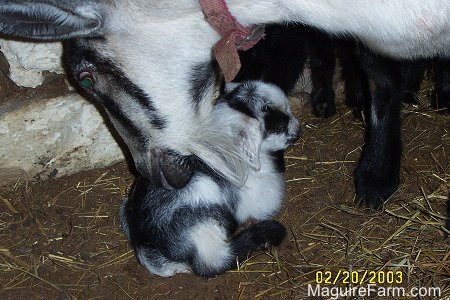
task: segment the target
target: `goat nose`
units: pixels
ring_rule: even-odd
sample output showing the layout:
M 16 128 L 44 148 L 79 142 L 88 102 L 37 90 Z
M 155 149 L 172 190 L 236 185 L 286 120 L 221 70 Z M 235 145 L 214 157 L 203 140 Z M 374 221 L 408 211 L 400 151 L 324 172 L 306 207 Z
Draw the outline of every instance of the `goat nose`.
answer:
M 291 143 L 292 143 L 299 139 L 301 133 L 301 129 L 298 122 L 294 128 L 296 128 L 290 132 L 288 136 L 288 142 Z
M 152 184 L 163 187 L 169 190 L 178 189 L 183 187 L 187 184 L 191 177 L 193 172 L 192 167 L 191 158 L 177 154 L 169 150 L 155 148 L 150 150 L 151 161 L 146 165 L 150 165 L 150 169 L 139 167 L 138 168 L 142 175 L 148 179 L 149 179 Z
M 300 130 L 299 130 L 294 133 L 289 135 L 288 137 L 288 141 L 289 143 L 293 143 L 299 139 L 300 135 Z

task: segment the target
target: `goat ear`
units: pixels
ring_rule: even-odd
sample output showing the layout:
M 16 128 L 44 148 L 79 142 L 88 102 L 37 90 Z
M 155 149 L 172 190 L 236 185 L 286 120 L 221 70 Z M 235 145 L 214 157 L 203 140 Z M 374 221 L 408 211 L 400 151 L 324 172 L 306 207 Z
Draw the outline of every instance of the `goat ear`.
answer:
M 243 116 L 245 119 L 241 126 L 238 128 L 237 138 L 235 142 L 237 146 L 238 151 L 242 158 L 252 167 L 257 170 L 261 169 L 260 168 L 260 155 L 261 145 L 263 137 L 261 132 L 260 125 L 259 121 L 253 118 L 247 116 Z
M 34 40 L 49 41 L 55 41 L 77 37 L 96 36 L 103 27 L 103 10 L 101 5 L 95 4 L 89 0 L 57 0 L 35 1 L 14 0 L 10 1 L 7 0 L 0 3 L 0 33 L 10 37 L 16 37 Z

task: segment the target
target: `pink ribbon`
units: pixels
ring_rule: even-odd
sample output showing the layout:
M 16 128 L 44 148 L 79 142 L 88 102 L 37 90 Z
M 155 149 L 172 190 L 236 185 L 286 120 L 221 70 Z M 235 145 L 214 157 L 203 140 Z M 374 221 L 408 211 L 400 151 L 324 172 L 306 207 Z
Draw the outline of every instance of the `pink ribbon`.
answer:
M 236 20 L 231 14 L 224 0 L 198 0 L 201 6 L 205 15 L 206 19 L 210 24 L 222 37 L 222 39 L 218 41 L 214 47 L 214 54 L 219 65 L 224 75 L 226 82 L 232 81 L 240 70 L 241 64 L 237 50 L 246 51 L 255 45 L 264 35 L 264 26 L 245 27 Z

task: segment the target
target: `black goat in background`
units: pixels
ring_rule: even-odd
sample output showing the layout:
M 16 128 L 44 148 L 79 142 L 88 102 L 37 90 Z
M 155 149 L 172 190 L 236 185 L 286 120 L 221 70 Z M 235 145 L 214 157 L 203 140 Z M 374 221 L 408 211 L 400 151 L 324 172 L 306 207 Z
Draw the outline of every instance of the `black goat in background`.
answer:
M 365 117 L 367 127 L 364 146 L 360 161 L 355 171 L 355 180 L 357 199 L 372 209 L 379 209 L 398 187 L 401 156 L 402 152 L 400 108 L 402 101 L 409 102 L 415 101 L 414 94 L 420 87 L 423 77 L 424 71 L 434 65 L 436 76 L 435 94 L 431 105 L 443 113 L 450 112 L 450 65 L 448 59 L 439 59 L 424 61 L 400 61 L 377 55 L 351 39 L 343 38 L 332 38 L 313 28 L 300 25 L 271 25 L 266 28 L 266 37 L 252 49 L 241 53 L 242 68 L 237 77 L 237 81 L 248 79 L 258 79 L 279 85 L 287 94 L 293 89 L 308 59 L 311 72 L 312 87 L 311 97 L 313 112 L 316 116 L 327 117 L 331 116 L 336 112 L 332 82 L 337 56 L 341 65 L 341 74 L 345 85 L 347 105 L 351 106 L 358 115 L 362 111 Z
M 436 59 L 434 62 L 436 80 L 435 84 L 434 95 L 433 94 L 431 105 L 441 113 L 446 113 L 450 114 L 450 58 L 445 59 Z
M 316 116 L 325 117 L 330 117 L 336 112 L 334 98 L 335 94 L 332 84 L 332 80 L 335 70 L 335 52 L 332 46 L 332 39 L 328 36 L 311 27 L 299 25 L 268 25 L 266 29 L 266 36 L 253 48 L 240 54 L 242 67 L 234 81 L 238 82 L 249 79 L 256 79 L 275 84 L 281 88 L 284 92 L 288 93 L 294 88 L 297 81 L 302 73 L 307 60 L 311 69 L 311 79 L 313 88 L 311 94 L 313 112 Z

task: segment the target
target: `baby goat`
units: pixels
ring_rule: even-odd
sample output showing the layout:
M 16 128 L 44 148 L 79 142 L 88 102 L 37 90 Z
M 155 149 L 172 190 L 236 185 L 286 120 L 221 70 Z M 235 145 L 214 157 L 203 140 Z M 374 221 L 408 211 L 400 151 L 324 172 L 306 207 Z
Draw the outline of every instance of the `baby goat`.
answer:
M 237 263 L 244 261 L 250 252 L 268 245 L 279 245 L 286 234 L 285 228 L 278 222 L 270 219 L 280 208 L 284 193 L 284 150 L 299 137 L 299 123 L 291 112 L 287 98 L 281 90 L 273 85 L 255 81 L 250 81 L 242 84 L 231 84 L 227 86 L 228 91 L 218 101 L 214 108 L 211 125 L 216 127 L 218 131 L 225 132 L 234 140 L 238 153 L 250 166 L 247 180 L 243 187 L 237 187 L 218 175 L 199 159 L 192 156 L 185 157 L 183 163 L 188 164 L 193 171 L 193 176 L 185 187 L 171 190 L 153 185 L 146 179 L 141 176 L 137 181 L 129 198 L 125 199 L 120 209 L 120 218 L 123 229 L 135 251 L 138 260 L 150 273 L 165 277 L 184 272 L 192 272 L 203 277 L 212 277 L 235 267 Z M 238 226 L 251 219 L 260 221 L 235 234 Z

